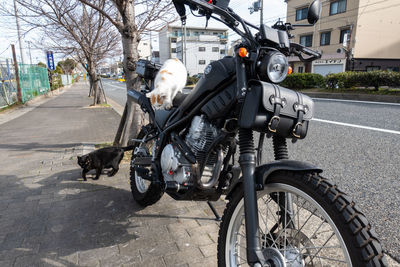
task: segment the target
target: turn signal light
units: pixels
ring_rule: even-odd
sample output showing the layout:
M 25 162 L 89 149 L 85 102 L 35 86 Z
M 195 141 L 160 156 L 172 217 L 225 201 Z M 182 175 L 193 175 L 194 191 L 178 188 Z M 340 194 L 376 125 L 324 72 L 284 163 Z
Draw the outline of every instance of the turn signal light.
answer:
M 242 47 L 240 47 L 238 52 L 239 56 L 243 58 L 247 56 L 248 54 L 248 52 L 246 48 Z
M 288 75 L 292 74 L 293 70 L 291 66 L 289 66 L 288 69 Z

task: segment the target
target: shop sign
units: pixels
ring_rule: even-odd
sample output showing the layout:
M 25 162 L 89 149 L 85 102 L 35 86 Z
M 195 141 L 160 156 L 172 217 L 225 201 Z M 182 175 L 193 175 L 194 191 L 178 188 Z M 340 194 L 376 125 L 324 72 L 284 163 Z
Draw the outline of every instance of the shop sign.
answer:
M 327 64 L 343 64 L 345 63 L 345 59 L 319 59 L 321 60 L 316 60 L 312 63 L 315 65 L 322 64 L 326 65 Z

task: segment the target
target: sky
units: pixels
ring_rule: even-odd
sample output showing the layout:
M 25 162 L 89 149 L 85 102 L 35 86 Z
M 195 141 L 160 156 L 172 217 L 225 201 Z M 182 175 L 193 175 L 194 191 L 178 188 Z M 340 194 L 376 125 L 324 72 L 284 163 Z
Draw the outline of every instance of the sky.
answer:
M 16 47 L 17 59 L 20 60 L 20 52 L 15 18 L 11 17 L 0 17 L 0 60 L 4 60 L 6 58 L 12 58 L 12 56 L 10 44 L 14 43 Z M 34 65 L 40 61 L 45 63 L 46 59 L 45 52 L 37 41 L 39 38 L 37 33 L 33 31 L 27 33 L 27 28 L 22 26 L 21 32 L 23 36 L 22 40 L 24 48 L 24 53 L 25 63 L 30 63 L 30 54 Z M 286 3 L 282 0 L 264 0 L 264 23 L 270 25 L 277 21 L 279 18 L 284 19 L 286 15 Z M 258 25 L 260 21 L 260 12 L 256 12 L 250 15 L 249 8 L 254 1 L 231 0 L 229 6 L 238 14 L 243 18 L 252 23 Z M 187 26 L 205 27 L 205 18 L 197 18 L 191 15 L 187 9 L 188 18 L 187 19 Z M 158 32 L 152 32 L 152 43 L 153 51 L 158 50 Z M 209 20 L 208 27 L 227 28 L 225 25 L 212 19 Z M 234 40 L 238 39 L 239 37 L 231 31 L 229 31 L 229 44 Z M 62 60 L 62 56 L 55 54 L 55 59 L 56 63 L 60 60 Z M 31 49 L 29 55 L 28 42 L 31 41 Z M 147 40 L 150 38 L 146 35 L 142 40 Z M 175 25 L 180 25 L 180 22 L 176 22 Z
M 264 0 L 264 24 L 271 25 L 279 19 L 284 20 L 286 16 L 287 6 L 284 0 Z M 250 14 L 249 8 L 254 1 L 231 0 L 229 5 L 233 10 L 233 11 L 246 20 L 256 25 L 260 25 L 260 12 L 255 12 L 252 14 Z M 200 27 L 205 27 L 206 23 L 206 19 L 204 17 L 200 18 L 193 17 L 188 8 L 186 9 L 187 19 L 187 27 L 193 26 Z M 208 27 L 224 28 L 228 29 L 228 27 L 221 23 L 213 19 L 209 20 Z M 154 33 L 156 34 L 152 34 L 152 45 L 154 51 L 158 50 L 158 33 Z M 229 44 L 240 37 L 236 34 L 234 34 L 232 30 L 229 30 Z M 178 22 L 173 23 L 173 25 L 181 25 L 179 20 Z M 149 39 L 149 37 L 144 37 L 143 40 Z

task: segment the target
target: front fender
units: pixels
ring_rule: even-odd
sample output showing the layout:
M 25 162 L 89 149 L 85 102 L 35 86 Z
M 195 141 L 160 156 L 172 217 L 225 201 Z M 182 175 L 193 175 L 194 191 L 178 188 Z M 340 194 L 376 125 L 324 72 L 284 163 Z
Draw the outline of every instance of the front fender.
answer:
M 259 184 L 264 185 L 269 177 L 273 172 L 280 171 L 292 171 L 296 172 L 305 171 L 311 171 L 321 173 L 323 170 L 311 164 L 304 162 L 292 160 L 280 160 L 261 165 L 256 168 L 255 172 L 255 176 L 256 184 L 259 185 Z M 243 180 L 242 176 L 234 185 L 232 185 L 230 190 L 226 197 L 229 200 L 232 195 L 236 188 L 242 186 Z

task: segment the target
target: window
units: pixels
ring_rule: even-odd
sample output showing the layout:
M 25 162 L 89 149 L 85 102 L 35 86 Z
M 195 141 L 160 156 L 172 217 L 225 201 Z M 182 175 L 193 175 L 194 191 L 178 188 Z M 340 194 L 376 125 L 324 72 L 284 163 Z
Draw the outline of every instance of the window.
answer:
M 313 35 L 312 34 L 310 35 L 301 36 L 300 39 L 300 44 L 307 47 L 311 47 L 312 45 L 312 41 Z
M 176 48 L 171 48 L 171 51 L 172 53 L 176 53 L 176 51 L 177 53 Z
M 322 34 L 321 32 L 320 45 L 323 46 L 328 45 L 330 44 L 330 40 L 331 32 L 323 32 Z
M 219 52 L 219 48 L 217 47 L 212 47 L 212 52 Z
M 346 0 L 339 0 L 330 3 L 330 15 L 336 15 L 334 14 L 344 13 L 346 10 Z
M 206 61 L 204 60 L 199 60 L 199 65 L 205 65 L 206 63 Z
M 381 67 L 379 66 L 367 66 L 366 69 L 366 71 L 373 71 L 380 70 Z
M 177 39 L 175 38 L 171 38 L 171 43 L 177 43 Z
M 177 37 L 182 36 L 182 31 L 180 30 L 175 30 L 172 35 L 173 36 Z
M 308 11 L 308 7 L 304 7 L 306 8 L 297 9 L 296 12 L 296 21 L 302 20 L 307 18 Z
M 303 73 L 303 66 L 299 66 L 298 69 L 298 73 Z
M 213 32 L 213 35 L 219 35 L 219 33 L 217 32 Z
M 201 34 L 197 31 L 195 31 L 194 34 L 194 36 L 199 36 Z
M 226 50 L 222 49 L 220 50 L 220 54 L 225 55 L 225 51 Z
M 387 69 L 388 71 L 399 72 L 399 67 L 387 67 Z
M 338 42 L 343 43 L 345 34 L 347 33 L 348 34 L 350 33 L 350 29 L 343 29 L 342 31 L 341 29 L 340 36 L 340 41 Z
M 199 47 L 199 51 L 203 52 L 206 51 L 205 47 Z

